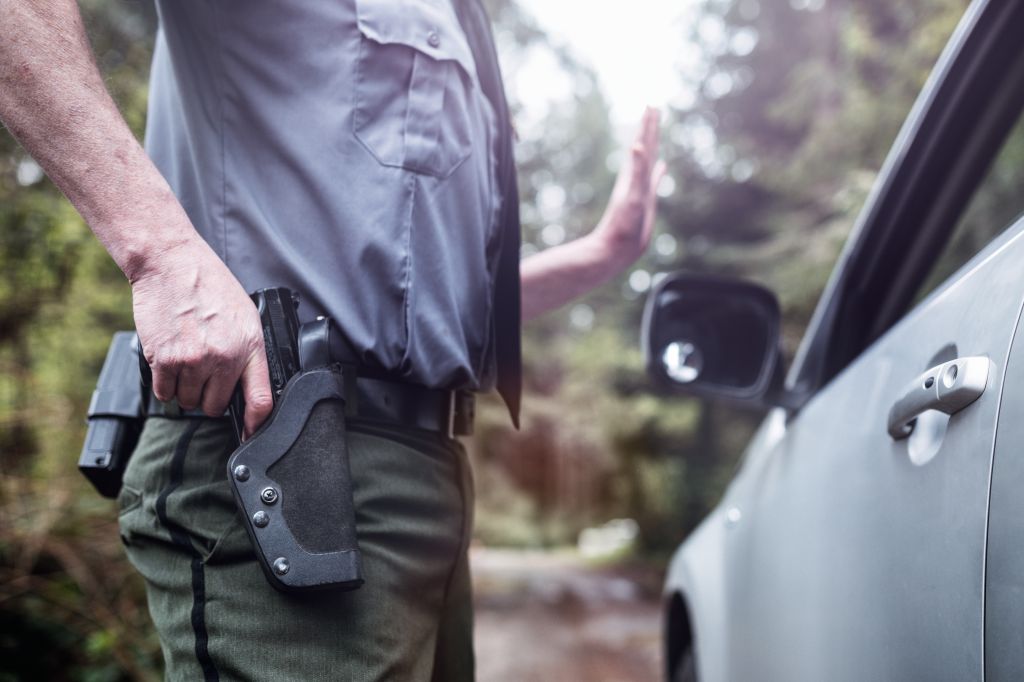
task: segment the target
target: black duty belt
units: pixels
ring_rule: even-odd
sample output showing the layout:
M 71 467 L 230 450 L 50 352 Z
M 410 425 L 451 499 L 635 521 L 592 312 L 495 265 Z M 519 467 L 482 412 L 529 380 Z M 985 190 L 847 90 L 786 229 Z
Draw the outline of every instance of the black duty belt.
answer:
M 470 391 L 433 389 L 419 385 L 367 377 L 358 377 L 355 381 L 355 399 L 347 411 L 354 422 L 367 422 L 398 425 L 440 433 L 449 437 L 471 435 L 473 431 L 474 411 L 474 395 Z M 147 412 L 150 416 L 176 418 L 207 417 L 200 409 L 182 410 L 175 401 L 163 402 L 150 394 Z

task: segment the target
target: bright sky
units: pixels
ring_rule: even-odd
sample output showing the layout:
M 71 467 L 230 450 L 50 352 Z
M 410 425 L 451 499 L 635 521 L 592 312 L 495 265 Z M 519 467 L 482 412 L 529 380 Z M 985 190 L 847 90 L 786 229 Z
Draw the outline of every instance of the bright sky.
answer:
M 693 4 L 691 0 L 631 0 L 627 2 L 603 0 L 520 0 L 524 9 L 531 13 L 556 43 L 567 45 L 584 62 L 592 66 L 598 75 L 600 86 L 610 103 L 612 122 L 619 134 L 628 136 L 637 124 L 645 104 L 661 106 L 683 93 L 679 73 L 692 57 L 692 49 L 687 51 L 688 17 L 692 16 Z M 552 98 L 564 85 L 549 63 L 527 64 L 517 90 L 525 105 Z

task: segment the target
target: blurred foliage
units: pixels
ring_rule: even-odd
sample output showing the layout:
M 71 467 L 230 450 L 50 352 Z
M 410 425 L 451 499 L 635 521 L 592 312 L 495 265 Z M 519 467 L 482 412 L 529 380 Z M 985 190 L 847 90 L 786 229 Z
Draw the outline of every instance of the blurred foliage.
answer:
M 75 469 L 84 433 L 84 414 L 113 330 L 131 328 L 130 290 L 123 276 L 68 203 L 10 136 L 0 135 L 0 571 L 0 680 L 30 679 L 100 681 L 159 679 L 159 648 L 148 618 L 142 583 L 123 556 L 113 505 L 97 496 Z M 109 87 L 134 131 L 140 136 L 145 122 L 146 84 L 155 18 L 151 4 L 138 2 L 91 0 L 81 3 L 94 48 Z
M 643 295 L 662 273 L 678 268 L 732 273 L 763 281 L 778 291 L 784 308 L 786 354 L 792 354 L 848 231 L 901 122 L 966 4 L 963 0 L 789 0 L 697 0 L 681 43 L 697 51 L 697 66 L 680 75 L 680 94 L 665 118 L 664 149 L 675 187 L 662 201 L 659 233 L 649 256 L 616 281 L 525 330 L 526 396 L 522 431 L 513 432 L 500 402 L 483 400 L 472 447 L 478 488 L 477 536 L 485 543 L 540 547 L 572 543 L 582 528 L 622 516 L 637 520 L 645 550 L 666 553 L 702 518 L 726 485 L 759 415 L 653 393 L 644 375 L 637 341 Z M 86 406 L 112 331 L 131 327 L 130 292 L 124 279 L 68 204 L 9 136 L 0 139 L 0 679 L 88 680 L 156 679 L 160 653 L 146 614 L 143 589 L 119 548 L 114 505 L 97 497 L 75 470 Z M 597 76 L 564 45 L 553 43 L 512 0 L 489 0 L 516 120 L 525 255 L 583 234 L 599 220 L 620 154 Z M 155 18 L 151 4 L 132 0 L 82 1 L 93 45 L 109 86 L 134 131 L 141 135 L 145 118 L 146 82 Z M 538 116 L 515 97 L 523 64 L 544 57 L 565 76 L 565 93 Z M 976 221 L 986 221 L 1000 209 L 983 207 Z M 1020 184 L 1002 183 L 1008 195 Z
M 484 405 L 475 446 L 479 493 L 477 534 L 484 542 L 547 545 L 572 542 L 581 528 L 621 516 L 638 520 L 644 549 L 660 554 L 674 547 L 718 499 L 760 417 L 758 413 L 653 394 L 642 370 L 638 341 L 642 296 L 665 273 L 676 269 L 733 274 L 762 282 L 778 292 L 784 315 L 783 342 L 787 359 L 791 359 L 843 243 L 906 114 L 966 5 L 965 0 L 914 0 L 894 5 L 876 0 L 698 0 L 679 42 L 696 52 L 695 66 L 680 74 L 680 90 L 664 120 L 663 153 L 669 163 L 673 189 L 660 203 L 659 232 L 649 255 L 624 276 L 586 298 L 529 326 L 525 331 L 526 397 L 522 431 L 508 429 L 499 404 Z M 508 30 L 502 55 L 516 113 L 528 123 L 519 127 L 520 190 L 526 254 L 580 235 L 597 222 L 619 161 L 606 108 L 592 75 L 565 46 L 552 44 L 538 30 Z M 554 52 L 569 87 L 538 126 L 515 100 L 517 75 L 533 49 Z M 491 8 L 524 24 L 513 3 L 495 0 Z

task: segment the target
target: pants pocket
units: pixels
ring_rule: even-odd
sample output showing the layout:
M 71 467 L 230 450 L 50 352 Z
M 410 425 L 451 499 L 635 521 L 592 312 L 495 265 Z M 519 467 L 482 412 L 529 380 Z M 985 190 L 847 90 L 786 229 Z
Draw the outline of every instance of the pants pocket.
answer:
M 128 468 L 122 490 L 120 523 L 122 539 L 131 550 L 133 561 L 150 548 L 159 547 L 206 561 L 247 558 L 251 554 L 244 528 L 238 515 L 226 473 L 226 462 L 235 445 L 230 425 L 225 420 L 187 420 L 149 419 Z
M 118 513 L 119 517 L 129 513 L 142 504 L 142 495 L 141 491 L 127 485 L 122 486 L 117 498 Z

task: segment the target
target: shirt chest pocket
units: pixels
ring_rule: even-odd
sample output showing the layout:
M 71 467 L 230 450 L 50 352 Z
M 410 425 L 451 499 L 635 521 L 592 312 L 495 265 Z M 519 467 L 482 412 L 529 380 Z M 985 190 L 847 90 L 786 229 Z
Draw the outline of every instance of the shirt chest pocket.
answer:
M 470 98 L 475 87 L 475 69 L 471 51 L 448 0 L 357 0 L 357 21 L 361 37 L 356 69 L 353 123 L 355 136 L 379 163 L 437 177 L 446 177 L 470 155 Z

